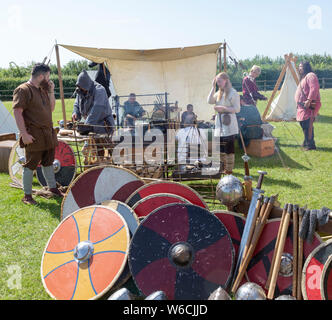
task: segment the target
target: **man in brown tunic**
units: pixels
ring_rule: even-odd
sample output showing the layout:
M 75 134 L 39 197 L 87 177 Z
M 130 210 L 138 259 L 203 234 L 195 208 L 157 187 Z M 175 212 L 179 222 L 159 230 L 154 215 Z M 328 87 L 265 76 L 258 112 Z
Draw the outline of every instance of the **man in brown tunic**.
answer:
M 57 188 L 56 184 L 53 164 L 57 139 L 55 130 L 53 129 L 52 114 L 55 108 L 54 84 L 50 79 L 50 69 L 46 64 L 37 63 L 33 68 L 30 80 L 22 84 L 16 88 L 13 94 L 13 106 L 15 119 L 20 132 L 20 146 L 25 148 L 26 156 L 26 161 L 23 166 L 23 184 L 24 196 L 22 201 L 27 204 L 38 204 L 32 197 L 32 188 L 33 172 L 40 163 L 42 167 L 42 171 L 50 191 L 56 196 L 64 196 Z

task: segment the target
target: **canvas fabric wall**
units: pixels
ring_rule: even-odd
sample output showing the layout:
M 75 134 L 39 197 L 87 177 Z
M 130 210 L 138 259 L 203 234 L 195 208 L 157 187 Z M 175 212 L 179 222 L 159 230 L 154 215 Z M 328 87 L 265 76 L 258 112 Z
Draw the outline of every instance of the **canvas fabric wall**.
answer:
M 99 63 L 105 62 L 110 70 L 116 94 L 120 96 L 125 96 L 132 92 L 137 95 L 169 92 L 167 99 L 170 103 L 177 101 L 183 113 L 186 109 L 186 105 L 190 103 L 194 105 L 194 111 L 198 116 L 198 120 L 202 120 L 209 121 L 215 112 L 212 105 L 207 104 L 207 97 L 211 88 L 212 80 L 216 73 L 218 49 L 222 43 L 208 45 L 179 48 L 145 50 L 103 49 L 63 45 L 61 46 L 89 60 Z M 138 103 L 153 103 L 150 97 L 137 97 Z M 150 108 L 147 112 L 152 112 Z
M 16 133 L 17 137 L 19 133 L 19 131 L 17 127 L 16 122 L 14 118 L 6 108 L 2 102 L 0 100 L 0 134 L 9 133 Z
M 283 84 L 282 85 L 279 93 L 276 97 L 271 103 L 270 112 L 265 119 L 268 121 L 296 121 L 296 111 L 297 107 L 294 98 L 297 87 L 296 82 L 289 68 L 287 68 L 286 71 Z M 293 69 L 296 73 L 299 79 L 299 77 L 295 67 L 294 62 L 291 62 Z

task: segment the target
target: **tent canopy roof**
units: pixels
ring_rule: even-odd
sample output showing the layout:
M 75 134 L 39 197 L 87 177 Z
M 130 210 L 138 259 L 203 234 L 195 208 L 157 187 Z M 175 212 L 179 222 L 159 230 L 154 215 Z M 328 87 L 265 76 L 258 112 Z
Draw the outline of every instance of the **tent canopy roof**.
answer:
M 119 60 L 148 61 L 166 61 L 182 59 L 193 57 L 210 53 L 215 53 L 221 45 L 221 43 L 213 44 L 185 47 L 158 49 L 143 49 L 139 50 L 131 49 L 119 49 L 97 48 L 75 46 L 60 44 L 59 45 L 71 51 L 97 63 L 105 62 L 107 59 L 112 60 L 114 59 Z
M 216 73 L 218 50 L 222 43 L 220 43 L 206 45 L 178 48 L 154 49 L 143 50 L 123 49 L 113 49 L 72 46 L 62 44 L 61 46 L 87 59 L 96 63 L 105 63 L 110 71 L 116 94 L 119 96 L 125 96 L 132 92 L 141 95 L 145 95 L 157 92 L 166 92 L 170 94 L 169 101 L 178 101 L 178 105 L 184 111 L 187 104 L 193 104 L 195 111 L 199 119 L 209 121 L 214 113 L 213 107 L 207 103 L 207 96 L 211 89 L 211 82 Z M 140 97 L 139 103 L 144 104 L 152 104 L 148 97 Z

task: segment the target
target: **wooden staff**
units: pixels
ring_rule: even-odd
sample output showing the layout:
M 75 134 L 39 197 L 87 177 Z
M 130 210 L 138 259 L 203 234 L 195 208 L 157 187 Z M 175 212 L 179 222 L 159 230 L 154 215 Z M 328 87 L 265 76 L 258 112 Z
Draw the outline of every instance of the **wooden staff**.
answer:
M 267 296 L 268 299 L 273 299 L 274 296 L 277 279 L 279 273 L 282 255 L 284 248 L 287 236 L 288 229 L 292 210 L 292 205 L 288 204 L 287 212 L 282 228 L 280 236 L 280 240 L 277 248 L 276 249 L 277 251 L 275 260 L 275 264 L 272 271 L 271 280 Z
M 263 195 L 261 195 L 257 201 L 253 219 L 251 227 L 250 227 L 248 239 L 244 249 L 242 257 L 244 258 L 246 254 L 250 244 L 251 243 L 255 228 L 257 223 L 257 219 L 260 214 L 262 210 L 265 210 L 266 204 L 265 205 L 265 200 Z M 241 264 L 243 263 L 243 259 L 242 258 Z M 264 202 L 262 205 L 263 200 L 264 198 Z M 264 208 L 264 209 L 261 208 L 265 207 Z
M 271 283 L 272 272 L 274 267 L 276 255 L 276 248 L 277 248 L 279 244 L 282 227 L 282 226 L 284 222 L 287 211 L 288 204 L 285 204 L 282 214 L 282 215 L 279 227 L 274 251 L 272 260 L 270 266 L 269 274 L 265 286 L 266 289 L 269 289 L 270 281 Z
M 235 280 L 231 290 L 232 293 L 235 293 L 238 288 L 251 259 L 253 255 L 260 237 L 265 225 L 267 220 L 274 205 L 275 200 L 276 200 L 278 195 L 275 195 L 270 198 L 265 210 L 259 218 L 248 250 L 246 256 L 244 256 L 243 262 L 240 267 L 239 270 L 238 274 Z
M 226 42 L 224 42 L 223 50 L 224 66 L 224 72 L 227 72 L 227 62 L 226 47 Z
M 301 283 L 302 277 L 303 257 L 303 240 L 298 234 L 298 252 L 297 279 L 297 292 L 296 299 L 298 300 L 302 300 Z M 304 206 L 303 208 L 302 206 L 299 210 L 298 216 L 299 222 L 298 224 L 299 228 L 300 228 L 305 210 Z
M 62 107 L 62 112 L 64 123 L 64 128 L 67 129 L 66 112 L 64 96 L 64 91 L 62 78 L 62 74 L 60 61 L 59 50 L 57 43 L 55 46 L 56 57 L 58 72 L 58 76 L 60 95 Z
M 292 293 L 293 297 L 297 298 L 297 287 L 298 283 L 297 279 L 298 265 L 297 267 L 298 261 L 298 234 L 299 230 L 298 221 L 298 205 L 294 205 L 293 208 L 293 258 L 293 282 Z
M 252 177 L 250 176 L 244 176 L 244 180 L 243 185 L 245 197 L 246 200 L 251 201 L 252 197 Z

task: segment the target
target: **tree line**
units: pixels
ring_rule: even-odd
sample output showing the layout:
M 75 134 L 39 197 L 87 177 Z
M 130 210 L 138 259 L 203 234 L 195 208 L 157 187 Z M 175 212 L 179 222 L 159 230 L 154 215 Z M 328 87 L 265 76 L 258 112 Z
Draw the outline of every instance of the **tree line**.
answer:
M 284 64 L 284 57 L 271 58 L 267 56 L 257 55 L 254 57 L 237 61 L 227 58 L 227 71 L 233 84 L 241 85 L 243 76 L 243 72 L 248 72 L 253 65 L 259 65 L 262 71 L 260 77 L 257 78 L 258 84 L 262 81 L 276 81 Z M 31 69 L 35 62 L 33 61 L 25 66 L 19 66 L 14 62 L 10 62 L 8 68 L 0 68 L 0 91 L 2 99 L 6 99 L 6 97 L 10 97 L 12 92 L 19 84 L 25 82 L 30 77 Z M 321 55 L 317 54 L 294 54 L 297 58 L 298 62 L 306 60 L 310 62 L 314 71 L 320 79 L 323 79 L 324 87 L 328 88 L 332 87 L 332 56 L 328 54 Z M 77 77 L 83 69 L 90 70 L 96 70 L 97 67 L 89 68 L 89 60 L 71 60 L 61 68 L 63 79 L 64 88 L 70 88 L 75 87 Z M 58 88 L 58 69 L 56 64 L 50 64 L 51 72 L 51 78 Z M 325 79 L 331 79 L 330 81 L 325 82 Z

